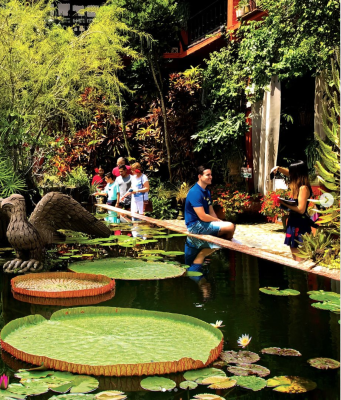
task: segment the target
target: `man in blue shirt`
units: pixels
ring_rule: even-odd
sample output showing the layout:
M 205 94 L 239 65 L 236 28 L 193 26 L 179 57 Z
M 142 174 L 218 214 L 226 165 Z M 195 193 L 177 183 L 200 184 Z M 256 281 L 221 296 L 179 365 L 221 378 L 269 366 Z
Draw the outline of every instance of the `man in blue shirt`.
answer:
M 212 181 L 212 174 L 210 169 L 200 166 L 198 169 L 198 181 L 189 191 L 186 199 L 185 208 L 185 221 L 188 231 L 195 234 L 204 234 L 222 237 L 228 239 L 232 239 L 234 233 L 235 227 L 233 223 L 218 219 L 213 209 L 210 191 L 206 189 L 208 185 L 210 185 Z

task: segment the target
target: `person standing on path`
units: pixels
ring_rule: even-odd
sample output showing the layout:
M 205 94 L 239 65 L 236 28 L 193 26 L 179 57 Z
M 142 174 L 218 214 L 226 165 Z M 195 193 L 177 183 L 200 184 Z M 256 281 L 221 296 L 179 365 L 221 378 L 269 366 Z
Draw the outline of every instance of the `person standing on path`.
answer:
M 291 200 L 295 200 L 295 205 L 289 205 L 281 200 L 280 203 L 290 211 L 287 222 L 286 235 L 284 243 L 289 246 L 294 260 L 299 261 L 303 259 L 297 256 L 299 243 L 303 242 L 302 235 L 306 233 L 311 233 L 311 228 L 313 223 L 307 212 L 309 203 L 309 199 L 313 194 L 309 179 L 308 169 L 306 163 L 300 160 L 299 161 L 290 165 L 288 169 L 283 167 L 275 166 L 270 172 L 276 174 L 279 172 L 289 177 L 290 182 L 289 185 L 291 192 Z
M 104 175 L 104 170 L 101 165 L 97 168 L 95 168 L 96 176 L 95 174 L 92 180 L 92 186 L 97 186 L 95 187 L 99 190 L 103 190 L 106 185 L 106 183 Z
M 141 165 L 138 163 L 134 163 L 131 167 L 132 176 L 131 177 L 131 189 L 123 196 L 122 200 L 127 196 L 131 196 L 131 212 L 140 214 L 144 214 L 144 202 L 148 200 L 149 184 L 148 177 L 142 173 Z M 135 218 L 132 219 L 135 220 Z
M 119 200 L 119 207 L 124 209 L 125 210 L 130 210 L 131 204 L 131 198 L 132 197 L 128 196 L 122 199 L 123 196 L 128 192 L 131 187 L 131 175 L 129 174 L 125 165 L 123 165 L 119 167 L 119 171 L 120 175 L 116 180 L 116 182 L 119 188 L 119 195 L 122 200 Z
M 214 211 L 210 192 L 206 187 L 212 183 L 212 174 L 210 169 L 200 166 L 198 169 L 198 181 L 190 190 L 186 198 L 185 207 L 185 222 L 189 232 L 195 234 L 203 234 L 222 237 L 226 239 L 232 239 L 235 229 L 234 223 L 218 219 Z
M 115 177 L 119 177 L 120 176 L 119 167 L 125 165 L 127 170 L 128 175 L 132 174 L 131 173 L 131 167 L 128 165 L 126 165 L 126 161 L 124 157 L 121 157 L 117 159 L 117 165 L 112 171 L 112 172 Z
M 105 180 L 107 184 L 102 192 L 98 192 L 94 194 L 96 195 L 100 195 L 107 196 L 107 204 L 111 206 L 118 207 L 119 201 L 119 196 L 120 194 L 119 187 L 115 181 L 115 177 L 114 176 L 111 172 L 109 172 L 105 174 Z M 120 222 L 119 221 L 118 217 L 116 212 L 112 211 L 108 211 L 109 216 L 104 219 L 109 222 L 116 223 Z

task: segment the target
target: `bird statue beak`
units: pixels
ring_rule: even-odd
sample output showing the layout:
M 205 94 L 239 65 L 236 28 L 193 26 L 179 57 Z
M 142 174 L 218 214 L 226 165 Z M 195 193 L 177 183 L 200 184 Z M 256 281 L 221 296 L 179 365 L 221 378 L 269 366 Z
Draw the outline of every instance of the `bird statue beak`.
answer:
M 13 206 L 13 202 L 12 204 L 11 202 L 8 197 L 6 200 L 5 198 L 2 202 L 1 200 L 0 207 L 3 208 L 4 208 L 5 205 Z

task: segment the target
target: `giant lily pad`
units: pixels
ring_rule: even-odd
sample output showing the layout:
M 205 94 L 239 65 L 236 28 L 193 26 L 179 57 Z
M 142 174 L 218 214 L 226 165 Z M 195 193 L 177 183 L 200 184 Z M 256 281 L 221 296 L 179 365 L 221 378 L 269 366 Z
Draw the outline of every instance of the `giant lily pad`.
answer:
M 266 287 L 258 289 L 261 291 L 261 292 L 266 294 L 278 296 L 288 296 L 292 295 L 295 296 L 300 294 L 300 292 L 296 290 L 290 289 L 279 290 L 279 288 L 277 287 Z
M 319 369 L 327 370 L 328 369 L 335 369 L 340 368 L 340 362 L 337 361 L 329 358 L 313 358 L 306 361 L 313 367 Z
M 270 374 L 270 370 L 262 366 L 254 364 L 239 364 L 235 366 L 229 366 L 227 369 L 230 373 L 241 376 L 245 376 L 256 375 L 260 377 L 264 377 Z
M 248 351 L 244 351 L 240 350 L 239 352 L 231 351 L 225 351 L 220 354 L 220 358 L 227 363 L 242 364 L 249 364 L 257 362 L 260 358 L 258 354 Z
M 115 282 L 109 278 L 102 275 L 86 274 L 76 274 L 68 272 L 46 272 L 48 273 L 30 274 L 15 277 L 11 281 L 12 290 L 16 293 L 29 296 L 49 298 L 66 298 L 92 296 L 103 294 L 109 292 L 115 288 Z
M 232 376 L 231 379 L 237 381 L 237 385 L 246 389 L 249 389 L 253 391 L 258 391 L 262 389 L 267 386 L 267 381 L 262 378 L 254 376 Z
M 80 273 L 86 273 L 106 275 L 111 278 L 129 280 L 146 280 L 163 279 L 182 276 L 186 271 L 185 269 L 179 266 L 160 262 L 145 262 L 138 259 L 126 258 L 120 257 L 122 258 L 116 258 L 95 260 L 94 262 L 76 262 L 69 266 L 72 271 Z
M 311 390 L 315 389 L 317 387 L 316 383 L 309 379 L 296 376 L 279 376 L 271 378 L 267 381 L 267 386 L 272 388 L 276 391 L 286 393 L 304 393 Z
M 226 377 L 226 375 L 222 370 L 214 368 L 206 368 L 198 370 L 188 371 L 184 374 L 184 376 L 185 380 L 194 381 L 202 385 L 202 381 L 206 378 L 213 376 L 219 376 Z
M 162 391 L 171 390 L 175 388 L 176 387 L 176 383 L 172 380 L 167 378 L 161 377 L 149 377 L 147 378 L 142 380 L 140 384 L 141 384 L 141 387 L 147 390 L 152 391 Z
M 98 307 L 78 308 L 57 310 L 48 321 L 40 315 L 33 315 L 11 321 L 1 331 L 2 348 L 17 358 L 36 365 L 44 364 L 46 368 L 61 369 L 89 375 L 114 375 L 118 376 L 162 374 L 204 367 L 217 359 L 222 349 L 223 337 L 221 332 L 207 323 L 192 317 L 182 315 L 125 308 Z M 191 345 L 193 337 L 201 337 L 200 342 Z
M 299 356 L 303 355 L 298 351 L 293 349 L 286 348 L 272 347 L 268 347 L 270 348 L 265 348 L 261 350 L 261 353 L 265 354 L 283 356 Z

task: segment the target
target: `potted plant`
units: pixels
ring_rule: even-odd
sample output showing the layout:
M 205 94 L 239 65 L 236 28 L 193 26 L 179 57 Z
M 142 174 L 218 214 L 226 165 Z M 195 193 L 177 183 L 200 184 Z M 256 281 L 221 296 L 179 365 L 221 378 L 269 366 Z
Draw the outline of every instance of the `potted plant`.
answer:
M 249 0 L 240 0 L 237 7 L 236 8 L 236 14 L 237 18 L 239 18 L 243 16 L 245 14 L 250 12 L 250 7 Z
M 251 196 L 247 193 L 237 190 L 224 190 L 220 191 L 217 197 L 214 201 L 214 205 L 219 205 L 222 209 L 224 213 L 225 219 L 231 222 L 236 222 L 240 219 L 240 215 L 244 213 L 251 205 Z
M 176 199 L 178 207 L 178 211 L 179 211 L 177 219 L 183 219 L 183 210 L 185 201 L 188 193 L 191 187 L 187 182 L 183 182 L 180 186 L 176 187 L 176 188 L 173 193 Z
M 271 191 L 265 196 L 261 200 L 261 208 L 260 213 L 266 216 L 268 221 L 269 222 L 276 223 L 280 217 L 285 231 L 286 228 L 286 223 L 288 212 L 282 209 L 280 205 L 279 197 L 288 197 L 290 190 L 280 189 L 275 191 Z

